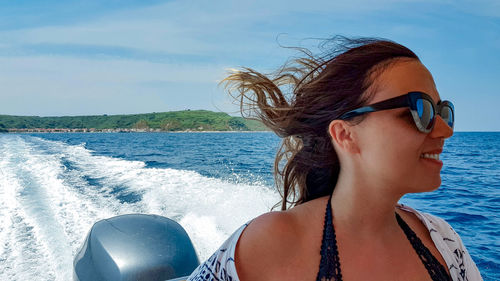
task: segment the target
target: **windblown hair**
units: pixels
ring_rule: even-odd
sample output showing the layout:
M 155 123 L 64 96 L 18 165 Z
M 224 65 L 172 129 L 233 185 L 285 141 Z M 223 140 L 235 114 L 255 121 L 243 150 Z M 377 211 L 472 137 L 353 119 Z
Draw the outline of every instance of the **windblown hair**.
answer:
M 340 164 L 328 131 L 330 122 L 338 118 L 344 113 L 366 104 L 370 97 L 368 90 L 379 73 L 383 70 L 396 58 L 420 59 L 409 49 L 392 41 L 373 38 L 350 39 L 343 37 L 336 37 L 319 46 L 333 43 L 334 47 L 320 56 L 314 56 L 308 49 L 296 48 L 303 56 L 289 61 L 274 73 L 266 75 L 245 67 L 240 70 L 234 70 L 222 81 L 231 96 L 237 100 L 243 117 L 261 121 L 282 139 L 281 146 L 276 155 L 274 169 L 275 181 L 282 198 L 281 206 L 282 210 L 332 193 L 337 181 L 340 170 Z M 362 116 L 352 122 L 362 122 Z

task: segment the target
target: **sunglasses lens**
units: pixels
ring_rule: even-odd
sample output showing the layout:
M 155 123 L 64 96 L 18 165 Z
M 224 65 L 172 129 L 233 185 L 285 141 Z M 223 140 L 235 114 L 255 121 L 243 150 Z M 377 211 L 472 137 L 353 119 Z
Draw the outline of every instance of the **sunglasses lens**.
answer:
M 454 119 L 453 110 L 448 106 L 443 106 L 440 111 L 440 114 L 439 114 L 442 118 L 448 125 L 449 127 L 453 128 L 454 123 Z
M 433 106 L 431 102 L 425 99 L 420 98 L 416 100 L 416 107 L 417 111 L 421 124 L 421 126 L 427 130 L 431 130 L 434 120 L 434 111 Z

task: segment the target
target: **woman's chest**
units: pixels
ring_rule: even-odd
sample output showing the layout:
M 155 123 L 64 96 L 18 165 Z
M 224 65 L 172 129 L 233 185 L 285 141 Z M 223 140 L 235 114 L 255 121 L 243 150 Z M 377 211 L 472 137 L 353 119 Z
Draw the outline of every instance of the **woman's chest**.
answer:
M 362 242 L 355 239 L 348 233 L 343 233 L 340 229 L 337 233 L 337 252 L 340 263 L 341 273 L 344 281 L 359 280 L 431 280 L 430 274 L 411 243 L 401 230 L 400 236 L 383 245 L 368 241 Z M 294 251 L 290 253 L 290 259 L 279 271 L 274 280 L 316 280 L 321 262 L 322 227 L 309 227 L 307 231 L 301 235 L 302 239 L 295 244 Z M 446 263 L 432 241 L 427 229 L 418 218 L 411 214 L 404 212 L 400 214 L 420 239 L 423 244 L 443 267 L 447 270 Z M 317 221 L 318 226 L 321 221 Z
M 432 280 L 430 272 L 428 270 L 429 267 L 436 269 L 440 266 L 449 274 L 445 261 L 433 242 L 428 230 L 422 222 L 413 214 L 404 212 L 398 212 L 404 219 L 414 234 L 418 238 L 410 240 L 402 228 L 400 233 L 384 243 L 369 240 L 361 241 L 355 239 L 353 235 L 348 233 L 343 233 L 341 229 L 337 234 L 337 244 L 342 273 L 344 281 L 347 280 Z
M 339 255 L 341 263 L 342 281 L 359 280 L 383 281 L 398 280 L 416 280 L 421 281 L 428 280 L 432 280 L 429 273 L 416 253 L 411 248 L 405 247 L 401 247 L 396 251 L 364 250 L 359 247 L 352 247 L 350 251 L 340 245 L 338 250 L 342 251 Z
M 360 245 L 352 247 L 347 247 L 339 244 L 339 257 L 341 273 L 343 281 L 358 280 L 382 281 L 399 280 L 417 281 L 432 280 L 426 268 L 413 249 L 404 248 L 395 253 L 385 251 L 382 253 L 379 251 L 364 248 Z M 320 245 L 316 245 L 316 251 L 303 251 L 292 258 L 283 266 L 278 270 L 272 280 L 316 280 L 319 272 L 321 260 L 321 256 L 319 252 Z

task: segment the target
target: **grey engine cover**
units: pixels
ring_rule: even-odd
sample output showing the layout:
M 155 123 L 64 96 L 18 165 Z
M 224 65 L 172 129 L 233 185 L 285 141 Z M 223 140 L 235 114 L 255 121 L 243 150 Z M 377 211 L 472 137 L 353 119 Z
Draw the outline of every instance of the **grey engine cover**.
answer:
M 148 281 L 165 280 L 183 277 L 188 275 L 199 265 L 199 261 L 188 235 L 180 225 L 174 221 L 164 217 L 153 215 L 135 214 L 131 215 L 124 215 L 99 221 L 92 227 L 82 247 L 74 259 L 74 281 Z

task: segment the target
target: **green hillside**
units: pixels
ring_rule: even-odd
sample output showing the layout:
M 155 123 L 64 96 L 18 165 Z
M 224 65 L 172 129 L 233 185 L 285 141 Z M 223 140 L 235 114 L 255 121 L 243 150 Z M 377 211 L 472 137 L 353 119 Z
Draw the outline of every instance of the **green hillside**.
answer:
M 259 122 L 238 117 L 234 117 L 222 112 L 215 112 L 204 110 L 186 110 L 184 111 L 177 111 L 156 113 L 124 115 L 74 116 L 53 117 L 21 116 L 0 115 L 0 130 L 17 129 L 54 129 L 58 128 L 73 129 L 94 129 L 98 130 L 109 129 L 127 129 L 150 130 L 173 131 L 260 131 L 268 129 Z

